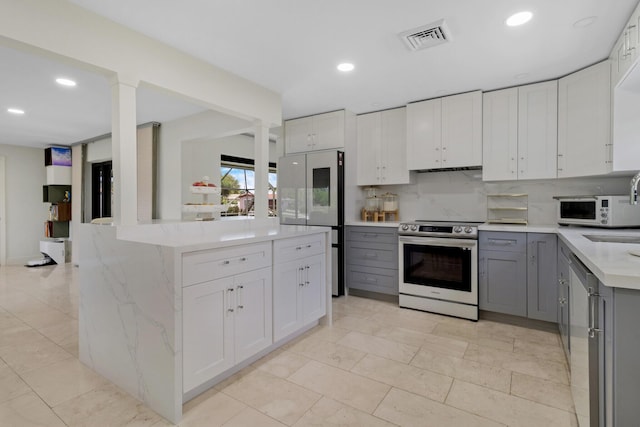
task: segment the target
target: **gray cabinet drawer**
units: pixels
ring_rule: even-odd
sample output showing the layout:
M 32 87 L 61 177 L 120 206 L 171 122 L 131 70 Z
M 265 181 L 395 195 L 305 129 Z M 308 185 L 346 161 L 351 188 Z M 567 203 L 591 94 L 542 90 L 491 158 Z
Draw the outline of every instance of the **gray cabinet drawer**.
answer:
M 527 237 L 527 233 L 507 232 L 487 232 L 481 231 L 479 235 L 479 248 L 484 249 L 498 251 L 519 252 L 526 253 Z
M 346 260 L 347 264 L 362 265 L 372 267 L 398 269 L 398 244 L 388 244 L 372 243 L 352 241 L 346 241 Z
M 396 228 L 386 227 L 362 226 L 349 226 L 346 230 L 346 240 L 351 241 L 381 243 L 396 244 L 398 243 L 397 232 Z
M 347 273 L 346 278 L 349 289 L 356 289 L 393 295 L 398 295 L 398 270 L 352 265 L 347 266 Z

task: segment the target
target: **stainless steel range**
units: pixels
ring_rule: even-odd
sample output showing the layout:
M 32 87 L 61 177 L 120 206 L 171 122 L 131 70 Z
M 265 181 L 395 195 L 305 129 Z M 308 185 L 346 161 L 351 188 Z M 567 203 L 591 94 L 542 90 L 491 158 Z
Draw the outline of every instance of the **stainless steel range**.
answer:
M 478 320 L 478 226 L 478 222 L 415 221 L 410 223 L 401 223 L 398 230 L 399 236 L 399 306 L 474 320 Z

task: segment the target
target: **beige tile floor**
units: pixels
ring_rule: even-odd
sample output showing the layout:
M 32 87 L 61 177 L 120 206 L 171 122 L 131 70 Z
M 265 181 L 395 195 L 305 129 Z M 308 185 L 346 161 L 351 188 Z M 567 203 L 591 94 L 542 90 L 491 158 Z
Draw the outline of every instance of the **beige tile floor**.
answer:
M 568 383 L 568 374 L 557 334 L 487 321 L 473 322 L 398 308 L 392 304 L 355 297 L 333 299 L 334 326 L 316 328 L 257 362 L 185 405 L 182 426 L 505 426 L 577 426 Z M 78 269 L 68 265 L 33 268 L 0 266 L 0 426 L 166 426 L 171 425 L 139 402 L 81 364 L 77 359 Z

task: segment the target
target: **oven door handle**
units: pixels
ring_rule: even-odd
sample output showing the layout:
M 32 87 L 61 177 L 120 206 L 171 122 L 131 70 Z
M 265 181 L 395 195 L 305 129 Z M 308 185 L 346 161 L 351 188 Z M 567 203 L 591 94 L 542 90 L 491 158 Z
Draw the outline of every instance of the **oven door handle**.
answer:
M 468 239 L 448 238 L 441 238 L 419 237 L 403 236 L 399 236 L 399 244 L 408 243 L 420 245 L 445 246 L 451 247 L 472 248 L 477 247 L 477 240 Z

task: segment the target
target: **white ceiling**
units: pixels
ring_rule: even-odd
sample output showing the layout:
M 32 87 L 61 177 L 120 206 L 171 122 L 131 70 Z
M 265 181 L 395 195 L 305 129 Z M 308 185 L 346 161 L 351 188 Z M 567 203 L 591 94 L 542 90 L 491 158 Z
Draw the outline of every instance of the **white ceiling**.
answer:
M 181 0 L 68 0 L 78 5 L 283 94 L 283 118 L 291 118 L 344 108 L 361 113 L 404 105 L 412 101 L 477 89 L 488 90 L 556 78 L 606 58 L 638 0 L 393 0 Z M 108 85 L 104 77 L 66 67 L 50 60 L 3 48 L 0 52 L 0 108 L 0 143 L 65 144 L 110 132 L 110 101 Z M 139 91 L 139 122 L 163 121 L 193 113 L 201 109 L 142 87 Z M 418 52 L 410 52 L 396 35 L 400 32 L 444 18 L 452 37 L 451 42 Z M 511 13 L 527 9 L 535 13 L 532 21 L 521 27 L 506 27 L 503 22 Z M 68 74 L 79 79 L 79 86 L 70 90 L 51 84 L 54 74 Z M 24 117 L 8 117 L 5 112 L 8 103 L 33 106 Z M 334 66 L 343 61 L 353 62 L 357 68 L 349 74 L 339 73 Z M 598 17 L 592 25 L 575 29 L 574 22 L 590 16 Z

